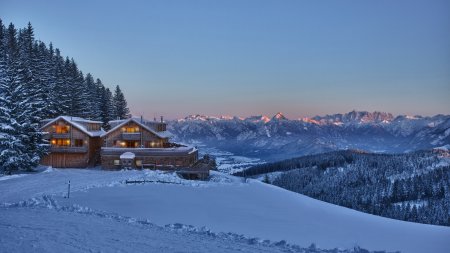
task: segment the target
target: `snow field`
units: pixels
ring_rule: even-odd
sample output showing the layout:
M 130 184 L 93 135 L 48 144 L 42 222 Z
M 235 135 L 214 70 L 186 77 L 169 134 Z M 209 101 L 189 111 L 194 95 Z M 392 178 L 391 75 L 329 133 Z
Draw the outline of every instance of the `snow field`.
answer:
M 335 252 L 361 252 L 357 246 L 371 250 L 380 250 L 408 252 L 450 252 L 450 228 L 404 222 L 371 215 L 323 202 L 250 179 L 246 182 L 239 178 L 212 171 L 211 181 L 189 181 L 178 178 L 175 174 L 150 171 L 112 171 L 69 169 L 49 169 L 42 173 L 3 178 L 0 182 L 0 233 L 0 252 L 128 252 L 152 250 L 157 252 L 328 252 L 327 250 L 307 249 L 312 243 L 323 249 L 342 249 Z M 125 184 L 125 180 L 163 181 L 168 183 Z M 70 199 L 65 198 L 69 179 L 72 190 Z

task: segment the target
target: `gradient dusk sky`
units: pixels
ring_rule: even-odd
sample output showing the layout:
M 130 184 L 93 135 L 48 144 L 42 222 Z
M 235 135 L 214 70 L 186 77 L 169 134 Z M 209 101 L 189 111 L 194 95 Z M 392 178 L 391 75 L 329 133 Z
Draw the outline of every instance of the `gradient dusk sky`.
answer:
M 219 1 L 74 1 L 52 0 L 38 1 L 0 0 L 0 17 L 6 25 L 12 22 L 18 27 L 24 27 L 29 20 L 35 28 L 36 38 L 60 48 L 64 56 L 74 57 L 83 73 L 90 72 L 111 87 L 118 84 L 122 87 L 133 114 L 146 116 L 163 115 L 169 118 L 179 118 L 191 114 L 247 116 L 265 114 L 270 116 L 281 110 L 289 118 L 348 112 L 352 110 L 384 111 L 396 114 L 429 115 L 450 113 L 450 1 L 442 0 L 298 1 L 249 1 L 245 0 Z

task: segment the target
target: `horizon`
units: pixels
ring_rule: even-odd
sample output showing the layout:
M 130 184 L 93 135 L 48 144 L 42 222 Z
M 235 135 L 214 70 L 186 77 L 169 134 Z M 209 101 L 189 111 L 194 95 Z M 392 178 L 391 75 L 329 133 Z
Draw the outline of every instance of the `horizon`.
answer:
M 401 116 L 408 117 L 420 117 L 425 118 L 430 117 L 430 118 L 438 116 L 446 116 L 450 114 L 444 114 L 440 113 L 432 115 L 408 114 L 396 114 L 388 112 L 383 111 L 379 111 L 355 110 L 356 109 L 346 112 L 340 112 L 323 114 L 319 114 L 311 116 L 299 117 L 292 117 L 294 118 L 289 117 L 284 113 L 279 111 L 272 115 L 268 114 L 263 114 L 243 116 L 234 115 L 226 114 L 213 114 L 209 115 L 205 114 L 191 114 L 187 115 L 177 118 L 167 118 L 163 115 L 160 115 L 150 118 L 143 115 L 138 115 L 132 114 L 131 117 L 136 118 L 143 116 L 145 120 L 150 120 L 155 118 L 157 122 L 161 116 L 163 116 L 164 120 L 170 120 L 168 121 L 177 120 L 182 120 L 192 116 L 195 117 L 195 116 L 213 118 L 238 118 L 242 120 L 253 117 L 266 117 L 272 120 L 276 115 L 281 114 L 288 120 L 296 120 L 311 119 L 315 117 L 323 117 L 337 115 L 343 115 L 348 114 L 353 112 L 362 113 L 367 113 L 371 114 L 376 113 L 383 113 L 392 115 L 394 119 Z
M 138 1 L 131 5 L 98 1 L 90 2 L 88 8 L 82 3 L 55 1 L 38 2 L 30 1 L 1 1 L 0 16 L 6 25 L 11 22 L 19 29 L 31 22 L 35 31 L 35 38 L 59 48 L 64 56 L 73 57 L 84 74 L 91 73 L 110 87 L 120 85 L 133 115 L 142 115 L 147 118 L 162 115 L 168 119 L 179 119 L 191 115 L 229 115 L 241 117 L 260 115 L 275 115 L 279 110 L 288 118 L 293 119 L 359 111 L 378 111 L 401 115 L 431 116 L 450 113 L 450 26 L 450 1 L 379 1 L 375 3 L 352 1 L 344 3 L 290 2 L 259 1 L 215 3 L 205 1 L 181 2 L 156 2 Z

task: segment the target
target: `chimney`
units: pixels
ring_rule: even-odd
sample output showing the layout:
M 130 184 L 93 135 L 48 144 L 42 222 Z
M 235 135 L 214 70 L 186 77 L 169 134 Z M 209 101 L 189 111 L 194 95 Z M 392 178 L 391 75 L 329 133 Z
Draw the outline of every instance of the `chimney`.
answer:
M 140 118 L 141 122 L 142 124 L 143 122 L 143 118 L 142 114 Z
M 161 116 L 161 123 L 163 123 L 163 116 Z

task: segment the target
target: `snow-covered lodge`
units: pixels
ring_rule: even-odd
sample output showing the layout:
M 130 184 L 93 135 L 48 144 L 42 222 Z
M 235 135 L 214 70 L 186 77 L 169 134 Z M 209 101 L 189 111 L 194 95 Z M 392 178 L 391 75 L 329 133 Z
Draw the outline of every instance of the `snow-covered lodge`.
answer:
M 53 119 L 44 120 L 41 129 L 47 134 L 43 137 L 50 141 L 50 154 L 44 157 L 40 162 L 44 165 L 61 168 L 82 168 L 95 166 L 95 164 L 99 162 L 99 153 L 102 143 L 101 136 L 106 132 L 101 128 L 102 122 L 83 119 L 78 117 L 60 116 Z
M 171 135 L 166 129 L 166 124 L 163 120 L 157 121 L 149 121 L 142 118 L 134 118 L 110 121 L 111 129 L 106 133 L 101 127 L 102 122 L 83 119 L 78 117 L 61 116 L 54 119 L 44 120 L 42 128 L 51 145 L 50 154 L 42 159 L 42 164 L 60 168 L 69 168 L 90 167 L 100 164 L 103 169 L 115 170 L 125 168 L 145 168 L 165 170 L 176 170 L 189 175 L 189 177 L 203 178 L 210 174 L 208 170 L 194 169 L 202 166 L 196 166 L 198 159 L 198 150 L 194 147 L 177 144 L 169 141 Z
M 110 121 L 111 130 L 101 136 L 104 144 L 101 149 L 101 164 L 103 169 L 117 169 L 122 167 L 141 168 L 165 168 L 167 169 L 179 167 L 191 167 L 197 162 L 198 156 L 198 150 L 194 147 L 181 145 L 169 142 L 170 133 L 166 129 L 166 123 L 162 121 L 149 121 L 142 119 L 131 118 L 124 120 Z

